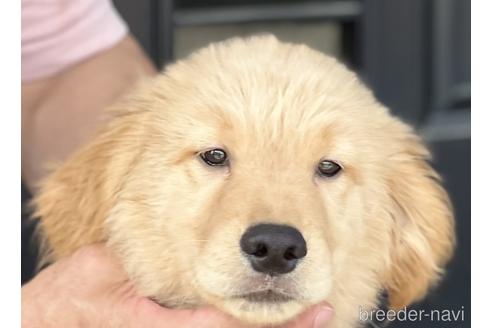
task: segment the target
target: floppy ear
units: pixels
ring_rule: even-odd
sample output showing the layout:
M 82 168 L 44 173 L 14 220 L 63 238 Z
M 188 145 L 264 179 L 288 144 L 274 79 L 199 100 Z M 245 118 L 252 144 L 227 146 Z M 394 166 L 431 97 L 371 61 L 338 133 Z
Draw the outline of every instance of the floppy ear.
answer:
M 424 297 L 429 288 L 438 281 L 443 271 L 443 267 L 451 257 L 455 243 L 454 230 L 454 220 L 450 202 L 446 191 L 442 188 L 438 174 L 432 169 L 428 163 L 430 156 L 428 151 L 418 138 L 409 129 L 405 129 L 403 136 L 399 141 L 399 146 L 403 151 L 389 159 L 390 170 L 389 189 L 391 199 L 389 211 L 395 223 L 392 237 L 391 254 L 391 265 L 385 280 L 389 298 L 389 307 L 395 309 L 400 309 Z
M 141 121 L 147 119 L 144 112 L 137 116 L 132 112 L 125 110 L 125 105 L 121 103 L 122 107 L 117 107 L 110 109 L 114 114 L 114 118 L 94 140 L 74 154 L 43 182 L 37 196 L 34 200 L 35 217 L 39 218 L 38 233 L 41 249 L 40 265 L 46 264 L 61 257 L 69 255 L 82 246 L 106 240 L 103 225 L 109 211 L 113 206 L 124 183 L 126 177 L 134 165 L 143 148 L 142 145 L 145 141 Z

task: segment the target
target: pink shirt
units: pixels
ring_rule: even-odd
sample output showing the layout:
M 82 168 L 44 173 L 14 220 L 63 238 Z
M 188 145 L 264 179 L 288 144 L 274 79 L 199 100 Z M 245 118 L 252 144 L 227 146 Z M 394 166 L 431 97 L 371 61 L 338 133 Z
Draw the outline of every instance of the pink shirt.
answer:
M 21 62 L 22 82 L 27 82 L 54 75 L 69 66 L 77 63 L 99 52 L 110 48 L 120 41 L 128 32 L 127 27 L 112 4 L 110 0 L 22 0 L 22 58 Z

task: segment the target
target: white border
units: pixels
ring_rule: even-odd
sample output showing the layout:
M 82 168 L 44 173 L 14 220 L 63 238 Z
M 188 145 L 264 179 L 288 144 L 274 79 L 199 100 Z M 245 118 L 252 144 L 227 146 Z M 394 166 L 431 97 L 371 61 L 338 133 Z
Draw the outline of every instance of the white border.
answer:
M 2 266 L 0 272 L 1 276 L 0 280 L 2 319 L 1 327 L 20 327 L 20 296 L 21 274 L 21 229 L 21 213 L 20 209 L 21 199 L 21 116 L 20 67 L 21 57 L 20 53 L 21 27 L 20 1 L 7 1 L 2 3 L 2 14 L 0 33 L 1 47 L 0 64 L 1 116 L 0 123 L 0 137 L 2 141 L 1 174 L 1 202 L 2 206 L 0 236 L 2 254 L 1 258 Z
M 492 312 L 490 308 L 492 291 L 489 284 L 492 279 L 491 261 L 492 219 L 492 212 L 489 207 L 492 203 L 492 194 L 491 190 L 492 182 L 492 142 L 491 133 L 492 102 L 491 63 L 492 59 L 491 42 L 492 34 L 490 13 L 492 12 L 492 5 L 490 1 L 474 1 L 472 5 L 472 93 L 473 97 L 472 104 L 472 164 L 471 168 L 472 186 L 472 220 L 471 253 L 472 267 L 472 307 L 471 311 L 472 321 L 476 327 L 485 327 L 490 325 L 491 320 L 490 316 Z

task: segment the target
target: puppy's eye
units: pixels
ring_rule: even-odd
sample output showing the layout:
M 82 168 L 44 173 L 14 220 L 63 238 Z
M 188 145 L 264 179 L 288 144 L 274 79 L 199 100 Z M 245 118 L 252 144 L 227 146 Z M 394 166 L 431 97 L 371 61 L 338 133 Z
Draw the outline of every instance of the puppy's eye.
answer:
M 334 162 L 329 160 L 322 160 L 318 165 L 318 166 L 317 170 L 319 175 L 327 177 L 332 177 L 336 175 L 342 169 L 341 166 Z
M 208 150 L 200 154 L 201 159 L 208 165 L 213 166 L 223 166 L 227 164 L 228 160 L 227 153 L 222 149 L 217 149 Z

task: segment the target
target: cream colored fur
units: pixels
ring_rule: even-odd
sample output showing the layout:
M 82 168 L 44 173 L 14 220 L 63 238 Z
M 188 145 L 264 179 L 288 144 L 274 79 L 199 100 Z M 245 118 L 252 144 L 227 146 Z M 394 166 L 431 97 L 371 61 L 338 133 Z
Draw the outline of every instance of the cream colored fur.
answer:
M 377 294 L 388 289 L 392 308 L 400 308 L 420 299 L 438 280 L 452 252 L 454 241 L 453 219 L 447 194 L 441 187 L 437 175 L 428 164 L 429 153 L 410 127 L 390 115 L 355 75 L 335 60 L 305 46 L 282 43 L 271 36 L 258 36 L 247 39 L 235 39 L 212 45 L 168 67 L 164 73 L 145 83 L 111 109 L 115 117 L 91 143 L 76 153 L 46 180 L 36 202 L 42 233 L 46 240 L 50 261 L 68 255 L 83 245 L 104 241 L 119 255 L 129 275 L 141 292 L 168 306 L 190 307 L 209 303 L 243 320 L 256 324 L 273 324 L 289 320 L 311 305 L 327 299 L 333 306 L 336 314 L 330 328 L 358 326 L 359 306 L 369 310 L 377 305 Z M 233 296 L 269 285 L 267 279 L 252 270 L 240 251 L 239 239 L 248 227 L 259 222 L 289 224 L 300 230 L 307 242 L 308 254 L 284 282 L 286 292 L 296 296 L 296 300 L 275 305 L 249 303 Z M 223 147 L 230 155 L 230 168 L 211 168 L 203 164 L 196 154 L 211 147 Z M 333 178 L 321 178 L 315 174 L 317 163 L 324 158 L 340 162 L 345 170 Z

